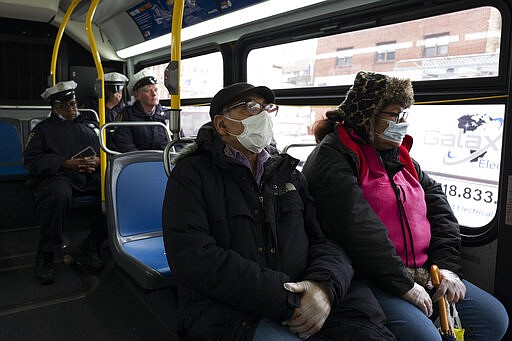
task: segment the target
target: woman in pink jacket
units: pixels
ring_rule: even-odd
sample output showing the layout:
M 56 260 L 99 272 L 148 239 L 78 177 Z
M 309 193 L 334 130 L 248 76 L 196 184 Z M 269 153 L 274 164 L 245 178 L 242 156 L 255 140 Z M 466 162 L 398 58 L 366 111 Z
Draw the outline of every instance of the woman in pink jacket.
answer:
M 437 314 L 435 302 L 443 296 L 456 305 L 465 330 L 465 340 L 501 340 L 508 326 L 508 316 L 502 304 L 492 296 L 461 277 L 461 239 L 459 226 L 440 184 L 431 179 L 409 155 L 412 138 L 406 135 L 407 125 L 403 112 L 415 102 L 411 81 L 374 73 L 361 71 L 357 74 L 354 84 L 336 110 L 327 112 L 325 120 L 319 121 L 314 130 L 318 145 L 307 160 L 303 169 L 318 207 L 318 214 L 322 227 L 328 236 L 337 241 L 347 252 L 354 263 L 355 270 L 367 278 L 388 319 L 388 326 L 399 340 L 440 340 L 441 336 L 433 322 Z M 437 291 L 430 290 L 428 270 L 431 264 L 437 264 L 443 278 Z

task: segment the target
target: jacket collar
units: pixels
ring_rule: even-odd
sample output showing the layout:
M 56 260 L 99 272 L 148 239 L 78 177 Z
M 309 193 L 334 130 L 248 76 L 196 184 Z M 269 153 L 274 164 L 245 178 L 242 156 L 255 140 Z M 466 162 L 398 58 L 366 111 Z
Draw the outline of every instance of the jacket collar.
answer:
M 220 138 L 216 132 L 212 122 L 208 122 L 201 127 L 198 132 L 195 142 L 187 145 L 176 157 L 174 160 L 176 163 L 185 158 L 192 155 L 202 152 L 207 152 L 218 159 L 219 155 L 224 154 L 223 150 L 224 150 L 225 145 Z
M 137 100 L 133 105 L 133 114 L 136 116 L 141 117 L 148 118 L 154 115 L 157 117 L 161 116 L 161 117 L 165 119 L 166 117 L 165 113 L 162 106 L 158 103 L 155 107 L 153 112 L 150 114 L 146 113 L 139 100 Z
M 215 129 L 212 122 L 208 122 L 200 128 L 195 142 L 184 148 L 184 150 L 175 158 L 175 162 L 179 162 L 179 160 L 191 155 L 202 152 L 206 152 L 209 153 L 218 165 L 223 168 L 227 168 L 230 162 L 237 162 L 232 158 L 227 156 L 224 152 L 225 144 L 220 138 Z M 298 163 L 298 160 L 287 154 L 278 154 L 276 149 L 272 147 L 268 152 L 272 155 L 265 164 L 265 170 L 263 176 L 265 178 L 273 173 L 277 168 L 282 169 L 287 175 L 294 170 Z

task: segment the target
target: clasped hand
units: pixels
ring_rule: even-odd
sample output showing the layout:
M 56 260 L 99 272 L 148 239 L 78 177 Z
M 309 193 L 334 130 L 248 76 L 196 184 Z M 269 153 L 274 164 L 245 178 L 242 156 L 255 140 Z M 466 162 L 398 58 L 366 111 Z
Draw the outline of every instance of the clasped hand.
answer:
M 456 303 L 460 300 L 465 299 L 466 288 L 464 284 L 461 280 L 458 275 L 449 270 L 444 269 L 440 269 L 441 281 L 432 298 L 434 302 L 438 301 L 441 297 L 446 296 L 447 301 L 450 303 Z
M 429 295 L 423 287 L 417 283 L 406 293 L 401 297 L 404 299 L 415 305 L 429 317 L 432 315 L 432 302 L 436 302 L 445 295 L 448 303 L 456 303 L 460 300 L 464 299 L 466 291 L 465 285 L 463 284 L 458 275 L 449 270 L 444 269 L 440 269 L 441 281 L 432 298 Z M 430 289 L 433 289 L 430 279 L 426 286 Z
M 96 156 L 92 156 L 88 157 L 72 159 L 68 159 L 63 162 L 62 166 L 66 168 L 71 169 L 78 172 L 93 173 L 98 165 L 99 165 L 99 158 Z
M 316 282 L 305 280 L 307 281 L 284 283 L 284 288 L 291 292 L 302 294 L 300 301 L 300 306 L 296 308 L 292 316 L 289 320 L 283 322 L 282 324 L 288 327 L 290 331 L 296 334 L 302 339 L 306 339 L 320 330 L 329 315 L 331 308 L 331 301 L 328 294 L 329 289 Z

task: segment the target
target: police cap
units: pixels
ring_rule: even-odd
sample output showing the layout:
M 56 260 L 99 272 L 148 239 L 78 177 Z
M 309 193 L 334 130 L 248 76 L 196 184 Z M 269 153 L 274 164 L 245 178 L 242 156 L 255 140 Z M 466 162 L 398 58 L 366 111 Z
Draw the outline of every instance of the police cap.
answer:
M 68 101 L 75 98 L 75 90 L 77 86 L 77 83 L 71 80 L 72 81 L 65 81 L 59 82 L 53 86 L 46 89 L 41 95 L 42 98 L 51 101 L 57 100 L 60 101 Z
M 131 94 L 144 86 L 152 84 L 158 84 L 157 79 L 155 75 L 151 72 L 147 70 L 142 70 L 140 71 L 134 75 L 128 84 L 128 90 L 130 94 Z

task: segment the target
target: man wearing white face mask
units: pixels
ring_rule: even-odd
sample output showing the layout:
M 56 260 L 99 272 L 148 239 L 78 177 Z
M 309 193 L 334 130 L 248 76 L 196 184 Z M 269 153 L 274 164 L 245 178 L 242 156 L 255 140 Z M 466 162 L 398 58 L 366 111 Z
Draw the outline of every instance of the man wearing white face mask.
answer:
M 406 109 L 415 102 L 411 81 L 372 72 L 360 71 L 342 103 L 334 110 L 326 113 L 326 119 L 318 122 L 314 127 L 315 138 L 319 143 L 306 161 L 303 170 L 318 206 L 318 216 L 325 233 L 343 247 L 354 261 L 355 269 L 367 278 L 388 319 L 388 326 L 399 340 L 431 341 L 442 339 L 433 322 L 437 315 L 435 302 L 445 296 L 449 303 L 455 304 L 465 329 L 465 340 L 500 340 L 507 328 L 508 316 L 502 304 L 489 294 L 462 278 L 461 241 L 459 226 L 441 186 L 428 176 L 409 154 L 413 138 L 407 135 Z M 430 291 L 428 268 L 434 263 L 441 269 L 442 283 L 436 291 Z
M 269 153 L 265 150 L 272 137 L 272 123 L 270 115 L 278 113 L 274 94 L 268 87 L 237 83 L 220 90 L 214 97 L 210 107 L 211 121 L 200 128 L 196 142 L 179 154 L 168 181 L 163 208 L 164 244 L 171 269 L 177 280 L 180 305 L 180 336 L 189 340 L 302 340 L 346 340 L 348 336 L 355 340 L 394 340 L 393 336 L 384 325 L 384 314 L 368 287 L 362 281 L 354 280 L 350 261 L 339 247 L 325 238 L 316 219 L 316 211 L 304 178 L 296 169 L 297 160 L 286 154 Z

